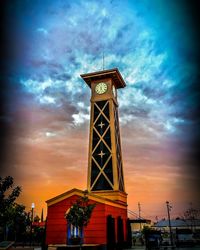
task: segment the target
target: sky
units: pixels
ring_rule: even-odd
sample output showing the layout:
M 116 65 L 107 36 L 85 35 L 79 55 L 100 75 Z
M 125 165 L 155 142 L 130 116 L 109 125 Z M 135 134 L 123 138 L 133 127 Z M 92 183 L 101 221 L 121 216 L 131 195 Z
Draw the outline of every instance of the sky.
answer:
M 90 99 L 90 90 L 81 78 L 81 74 L 102 70 L 104 53 L 104 69 L 118 68 L 127 84 L 126 88 L 118 90 L 119 111 L 125 186 L 128 197 L 128 209 L 138 213 L 138 201 L 141 206 L 141 216 L 153 220 L 167 218 L 166 200 L 172 205 L 171 217 L 180 217 L 189 206 L 200 208 L 199 191 L 200 178 L 198 157 L 199 151 L 199 81 L 200 77 L 198 72 L 199 60 L 199 42 L 198 17 L 200 10 L 199 1 L 157 0 L 124 0 L 101 0 L 56 0 L 33 1 L 27 0 L 12 0 L 1 3 L 1 72 L 0 76 L 1 84 L 1 111 L 0 115 L 1 129 L 1 176 L 13 175 L 16 185 L 22 186 L 22 192 L 17 202 L 25 204 L 28 211 L 31 207 L 31 203 L 35 202 L 35 211 L 40 216 L 43 207 L 46 213 L 46 200 L 65 192 L 75 187 L 86 190 L 88 156 Z

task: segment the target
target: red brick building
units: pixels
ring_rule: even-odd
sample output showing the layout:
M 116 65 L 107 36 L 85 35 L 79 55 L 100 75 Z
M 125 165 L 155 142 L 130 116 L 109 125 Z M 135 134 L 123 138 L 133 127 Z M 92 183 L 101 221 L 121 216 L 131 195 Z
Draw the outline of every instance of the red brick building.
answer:
M 127 230 L 126 232 L 127 215 L 127 211 L 126 206 L 122 205 L 117 202 L 96 195 L 90 194 L 88 197 L 91 203 L 95 203 L 96 205 L 93 211 L 92 216 L 88 225 L 84 230 L 84 244 L 96 244 L 107 245 L 107 219 L 109 215 L 112 216 L 114 223 L 114 233 L 116 243 L 120 242 L 123 234 L 123 240 L 127 241 L 126 240 Z M 83 191 L 77 189 L 73 189 L 56 197 L 47 201 L 48 209 L 47 227 L 46 236 L 46 244 L 67 244 L 67 222 L 64 216 L 66 212 L 77 199 L 79 197 L 84 195 Z M 122 223 L 123 229 L 118 228 L 119 220 Z M 118 235 L 120 232 L 120 236 Z

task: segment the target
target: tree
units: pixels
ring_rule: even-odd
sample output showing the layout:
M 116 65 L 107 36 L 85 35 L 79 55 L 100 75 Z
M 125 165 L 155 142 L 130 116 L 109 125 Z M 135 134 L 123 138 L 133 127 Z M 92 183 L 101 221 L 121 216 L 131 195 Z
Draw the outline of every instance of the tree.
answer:
M 66 217 L 67 221 L 74 226 L 78 226 L 78 227 L 82 228 L 87 225 L 89 221 L 93 210 L 95 206 L 95 204 L 89 204 L 89 200 L 87 196 L 85 195 L 82 197 L 81 197 L 78 199 L 76 201 L 68 211 L 67 210 Z
M 7 211 L 7 214 L 9 218 L 8 222 L 8 226 L 10 234 L 10 237 L 16 241 L 18 239 L 22 240 L 22 237 L 25 236 L 26 230 L 28 225 L 30 225 L 30 220 L 28 214 L 25 210 L 25 206 L 16 203 L 12 205 L 14 206 L 10 206 Z
M 20 195 L 21 189 L 19 186 L 13 187 L 14 181 L 13 177 L 9 176 L 8 176 L 4 178 L 0 177 L 0 226 L 3 230 L 4 234 L 4 240 L 6 240 L 8 235 L 8 230 L 11 224 L 12 224 L 11 221 L 13 209 L 14 205 L 15 207 L 15 202 L 16 198 Z
M 40 220 L 39 216 L 37 215 L 35 216 L 33 221 L 35 222 L 39 222 Z
M 78 198 L 74 204 L 72 204 L 71 208 L 67 211 L 65 216 L 69 224 L 74 225 L 72 226 L 80 228 L 80 231 L 82 231 L 84 227 L 88 224 L 91 217 L 92 213 L 93 210 L 96 205 L 94 204 L 89 204 L 89 200 L 85 192 L 84 195 L 85 196 Z M 80 244 L 80 248 L 81 250 L 81 246 Z
M 193 220 L 200 219 L 200 210 L 196 209 L 192 207 L 188 209 L 184 212 L 184 219 Z
M 191 227 L 191 229 L 196 229 L 196 222 L 199 218 L 200 220 L 200 210 L 198 209 L 196 209 L 191 206 L 191 207 L 184 212 L 183 219 L 187 220 L 187 224 L 188 222 Z

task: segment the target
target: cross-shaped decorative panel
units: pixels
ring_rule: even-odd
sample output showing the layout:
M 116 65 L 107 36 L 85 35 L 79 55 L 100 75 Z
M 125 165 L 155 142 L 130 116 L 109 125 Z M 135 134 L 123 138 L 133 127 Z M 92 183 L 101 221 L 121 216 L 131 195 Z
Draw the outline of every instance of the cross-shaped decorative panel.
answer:
M 95 191 L 98 190 L 113 190 L 114 186 L 113 185 L 113 171 L 112 166 L 111 145 L 110 124 L 109 105 L 109 101 L 99 101 L 94 104 L 93 128 L 92 147 L 92 155 L 91 178 L 91 190 Z

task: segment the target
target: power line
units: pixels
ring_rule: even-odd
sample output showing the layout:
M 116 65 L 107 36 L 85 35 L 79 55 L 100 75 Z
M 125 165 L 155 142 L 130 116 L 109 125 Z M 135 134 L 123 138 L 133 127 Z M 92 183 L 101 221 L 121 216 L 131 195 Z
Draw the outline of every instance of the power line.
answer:
M 128 210 L 128 212 L 129 214 L 134 216 L 138 219 L 144 219 L 144 218 L 140 216 L 135 212 L 131 210 Z

